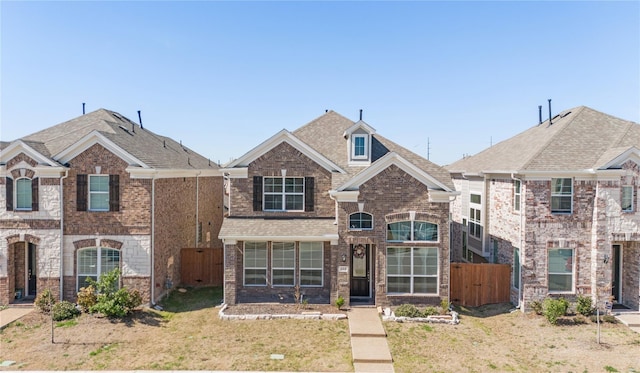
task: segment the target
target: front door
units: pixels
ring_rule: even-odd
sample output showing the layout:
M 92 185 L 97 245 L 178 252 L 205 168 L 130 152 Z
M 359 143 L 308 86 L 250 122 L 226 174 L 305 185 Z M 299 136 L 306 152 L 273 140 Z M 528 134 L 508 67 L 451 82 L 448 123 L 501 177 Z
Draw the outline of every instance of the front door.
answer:
M 37 291 L 36 285 L 37 281 L 36 251 L 36 246 L 28 242 L 27 247 L 27 282 L 28 296 L 35 296 Z
M 351 297 L 371 297 L 370 288 L 370 245 L 357 244 L 359 245 L 351 245 Z
M 622 245 L 616 244 L 612 246 L 612 281 L 611 294 L 614 299 L 614 302 L 621 303 L 621 296 L 620 287 L 622 256 L 621 258 L 622 253 L 621 246 Z

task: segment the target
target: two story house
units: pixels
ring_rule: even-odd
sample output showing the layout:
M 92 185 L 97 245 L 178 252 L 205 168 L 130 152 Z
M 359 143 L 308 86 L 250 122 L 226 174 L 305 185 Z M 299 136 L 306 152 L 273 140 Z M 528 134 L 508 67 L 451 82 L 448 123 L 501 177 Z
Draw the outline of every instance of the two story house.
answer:
M 229 196 L 228 216 L 224 219 L 220 233 L 225 252 L 224 296 L 227 304 L 247 302 L 285 302 L 306 300 L 312 303 L 334 303 L 338 297 L 344 298 L 347 305 L 354 301 L 381 304 L 415 303 L 434 304 L 449 296 L 449 203 L 456 195 L 450 175 L 446 170 L 381 136 L 361 118 L 356 123 L 331 110 L 323 115 L 294 131 L 282 130 L 223 168 Z
M 40 290 L 49 289 L 57 298 L 74 301 L 79 288 L 85 286 L 87 278 L 97 279 L 99 275 L 117 267 L 121 272 L 120 285 L 138 289 L 146 302 L 154 302 L 171 287 L 180 283 L 180 250 L 185 247 L 220 248 L 222 243 L 217 238 L 223 215 L 223 181 L 217 165 L 174 140 L 154 133 L 116 112 L 101 109 L 10 142 L 0 144 L 0 299 L 0 304 L 9 304 L 21 297 L 34 297 Z
M 640 310 L 640 213 L 638 209 L 640 181 L 640 125 L 602 113 L 587 107 L 577 107 L 565 111 L 477 154 L 457 161 L 448 167 L 461 196 L 452 203 L 452 235 L 453 259 L 457 261 L 506 263 L 512 265 L 511 301 L 526 311 L 532 301 L 540 301 L 550 295 L 574 300 L 579 295 L 591 297 L 600 306 L 607 301 L 635 310 Z

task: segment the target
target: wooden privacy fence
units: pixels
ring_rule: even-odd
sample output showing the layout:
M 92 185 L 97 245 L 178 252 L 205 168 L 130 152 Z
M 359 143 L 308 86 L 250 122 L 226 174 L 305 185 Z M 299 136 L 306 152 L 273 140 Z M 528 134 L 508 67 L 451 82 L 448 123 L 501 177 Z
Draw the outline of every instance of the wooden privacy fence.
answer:
M 486 304 L 510 302 L 510 273 L 511 267 L 507 264 L 483 264 L 461 263 L 451 263 L 450 300 L 453 304 L 471 307 L 476 307 Z
M 222 286 L 223 282 L 223 249 L 219 248 L 183 248 L 181 251 L 181 281 L 182 285 L 193 286 Z

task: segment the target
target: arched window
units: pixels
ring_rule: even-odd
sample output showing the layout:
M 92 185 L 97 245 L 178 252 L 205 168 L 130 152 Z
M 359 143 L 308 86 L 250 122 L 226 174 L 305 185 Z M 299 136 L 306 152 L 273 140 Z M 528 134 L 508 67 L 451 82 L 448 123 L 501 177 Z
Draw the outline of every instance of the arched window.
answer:
M 16 210 L 32 210 L 32 180 L 27 178 L 21 178 L 16 180 Z
M 354 213 L 349 216 L 349 229 L 356 230 L 369 230 L 373 229 L 373 218 L 371 214 L 359 212 L 358 213 Z
M 111 271 L 120 267 L 120 251 L 115 249 L 102 247 L 91 247 L 78 250 L 77 255 L 77 289 L 88 286 L 87 277 L 97 281 L 100 275 Z
M 431 223 L 426 221 L 412 220 L 402 221 L 387 224 L 387 241 L 399 242 L 406 241 L 423 241 L 434 242 L 438 241 L 438 228 L 437 224 Z

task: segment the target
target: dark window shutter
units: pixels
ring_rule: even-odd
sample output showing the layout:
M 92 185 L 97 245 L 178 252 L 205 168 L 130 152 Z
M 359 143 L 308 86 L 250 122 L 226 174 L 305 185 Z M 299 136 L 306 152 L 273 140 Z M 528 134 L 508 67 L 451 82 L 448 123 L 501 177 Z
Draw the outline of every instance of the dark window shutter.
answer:
M 9 211 L 13 211 L 13 179 L 6 177 L 6 210 Z
M 109 175 L 109 211 L 119 211 L 119 175 Z
M 312 177 L 305 177 L 305 211 L 314 211 L 314 199 L 315 193 L 314 182 L 314 178 Z
M 77 174 L 77 211 L 87 211 L 87 200 L 88 196 L 87 187 L 87 174 Z
M 253 211 L 262 211 L 262 204 L 263 198 L 262 194 L 263 190 L 262 183 L 263 179 L 262 176 L 254 176 L 253 179 Z
M 32 189 L 32 211 L 38 211 L 39 209 L 39 178 L 35 178 L 31 180 L 32 184 L 31 183 Z

